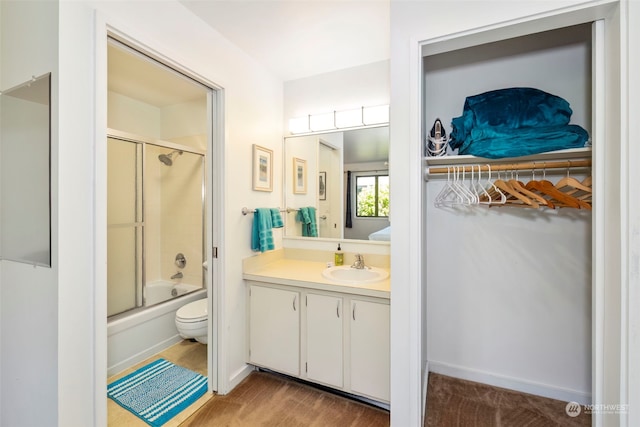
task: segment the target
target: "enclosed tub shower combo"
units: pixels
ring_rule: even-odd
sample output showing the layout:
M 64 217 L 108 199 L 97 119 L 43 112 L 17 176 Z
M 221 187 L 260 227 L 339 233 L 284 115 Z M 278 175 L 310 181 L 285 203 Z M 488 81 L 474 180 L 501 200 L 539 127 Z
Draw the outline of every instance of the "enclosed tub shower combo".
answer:
M 109 319 L 108 326 L 108 361 L 110 373 L 115 373 L 146 357 L 152 355 L 183 338 L 198 338 L 189 335 L 195 326 L 200 326 L 198 341 L 206 342 L 206 283 L 204 257 L 204 186 L 205 178 L 204 155 L 183 147 L 174 150 L 175 144 L 131 138 L 113 130 L 108 141 L 108 277 L 107 306 Z M 195 316 L 192 307 L 179 323 L 176 314 L 185 304 L 200 301 L 197 308 L 202 312 Z M 177 331 L 178 324 L 185 324 L 187 332 Z M 201 327 L 204 315 L 204 332 Z
M 202 83 L 135 48 L 110 37 L 107 43 L 108 78 L 107 99 L 107 297 L 108 375 L 116 374 L 186 338 L 206 342 L 207 332 L 207 293 L 205 235 L 207 152 L 211 139 L 214 91 Z M 179 310 L 196 302 L 190 309 Z

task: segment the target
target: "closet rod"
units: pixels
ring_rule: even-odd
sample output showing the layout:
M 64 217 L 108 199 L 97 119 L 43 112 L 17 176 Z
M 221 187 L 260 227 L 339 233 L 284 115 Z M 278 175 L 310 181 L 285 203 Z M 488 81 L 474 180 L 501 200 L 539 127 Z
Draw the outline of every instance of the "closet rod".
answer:
M 479 169 L 483 172 L 491 170 L 492 171 L 538 170 L 556 169 L 579 168 L 591 167 L 591 159 L 584 160 L 566 161 L 544 162 L 532 162 L 516 163 L 489 165 L 485 164 L 479 164 L 460 166 L 431 167 L 427 169 L 427 174 L 444 174 L 453 171 L 466 172 L 478 171 Z

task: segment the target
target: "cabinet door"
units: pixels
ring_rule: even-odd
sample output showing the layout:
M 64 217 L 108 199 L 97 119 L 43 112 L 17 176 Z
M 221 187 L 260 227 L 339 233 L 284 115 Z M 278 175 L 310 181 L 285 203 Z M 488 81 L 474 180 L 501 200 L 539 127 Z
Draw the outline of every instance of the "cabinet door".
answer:
M 250 362 L 265 367 L 281 372 L 297 376 L 299 375 L 300 323 L 300 294 L 297 292 L 253 285 L 250 288 L 250 311 L 249 340 Z
M 306 334 L 307 378 L 325 384 L 337 387 L 343 387 L 343 299 L 338 297 L 313 294 L 308 294 L 306 298 Z
M 350 363 L 350 374 L 351 390 L 356 393 L 366 395 L 376 399 L 388 402 L 390 397 L 390 383 L 389 379 L 390 361 L 390 312 L 388 304 L 353 299 L 351 303 L 350 324 L 350 352 L 351 356 Z

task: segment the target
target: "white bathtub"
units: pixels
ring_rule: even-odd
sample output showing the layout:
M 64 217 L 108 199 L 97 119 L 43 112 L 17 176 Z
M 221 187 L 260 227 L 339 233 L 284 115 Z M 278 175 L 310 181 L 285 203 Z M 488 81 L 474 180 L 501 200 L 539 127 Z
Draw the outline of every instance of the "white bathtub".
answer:
M 133 310 L 108 321 L 107 327 L 108 343 L 108 375 L 110 376 L 120 372 L 171 346 L 183 339 L 179 335 L 175 326 L 175 314 L 178 309 L 189 302 L 201 299 L 206 297 L 206 290 L 192 285 L 182 285 L 176 290 L 184 296 L 172 298 L 168 301 L 151 306 Z M 170 296 L 175 284 L 170 282 L 151 286 L 151 295 L 159 300 L 160 295 L 168 292 Z M 183 294 L 192 288 L 200 288 L 201 290 L 185 295 Z M 148 291 L 144 297 L 150 298 Z
M 149 307 L 162 302 L 173 299 L 202 288 L 203 287 L 187 284 L 160 280 L 158 281 L 150 282 L 145 285 L 144 294 L 144 306 Z

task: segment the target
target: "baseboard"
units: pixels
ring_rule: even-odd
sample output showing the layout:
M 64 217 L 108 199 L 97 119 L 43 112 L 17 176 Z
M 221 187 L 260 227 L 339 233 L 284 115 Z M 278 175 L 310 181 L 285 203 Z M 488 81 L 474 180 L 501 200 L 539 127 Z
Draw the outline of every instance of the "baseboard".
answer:
M 232 390 L 250 374 L 255 370 L 255 367 L 247 364 L 243 367 L 231 375 L 229 379 L 227 393 Z
M 422 418 L 421 425 L 425 425 L 426 413 L 426 407 L 428 387 L 429 363 L 429 361 L 426 361 L 424 367 L 422 374 Z
M 567 402 L 576 402 L 582 405 L 587 405 L 592 403 L 591 393 L 587 393 L 575 390 L 567 389 L 558 387 L 495 374 L 439 362 L 430 361 L 428 364 L 429 371 L 432 372 L 457 378 L 486 384 L 507 389 L 559 400 Z
M 170 347 L 184 339 L 177 334 L 163 341 L 152 346 L 117 363 L 112 366 L 108 367 L 107 373 L 108 377 L 119 373 Z

